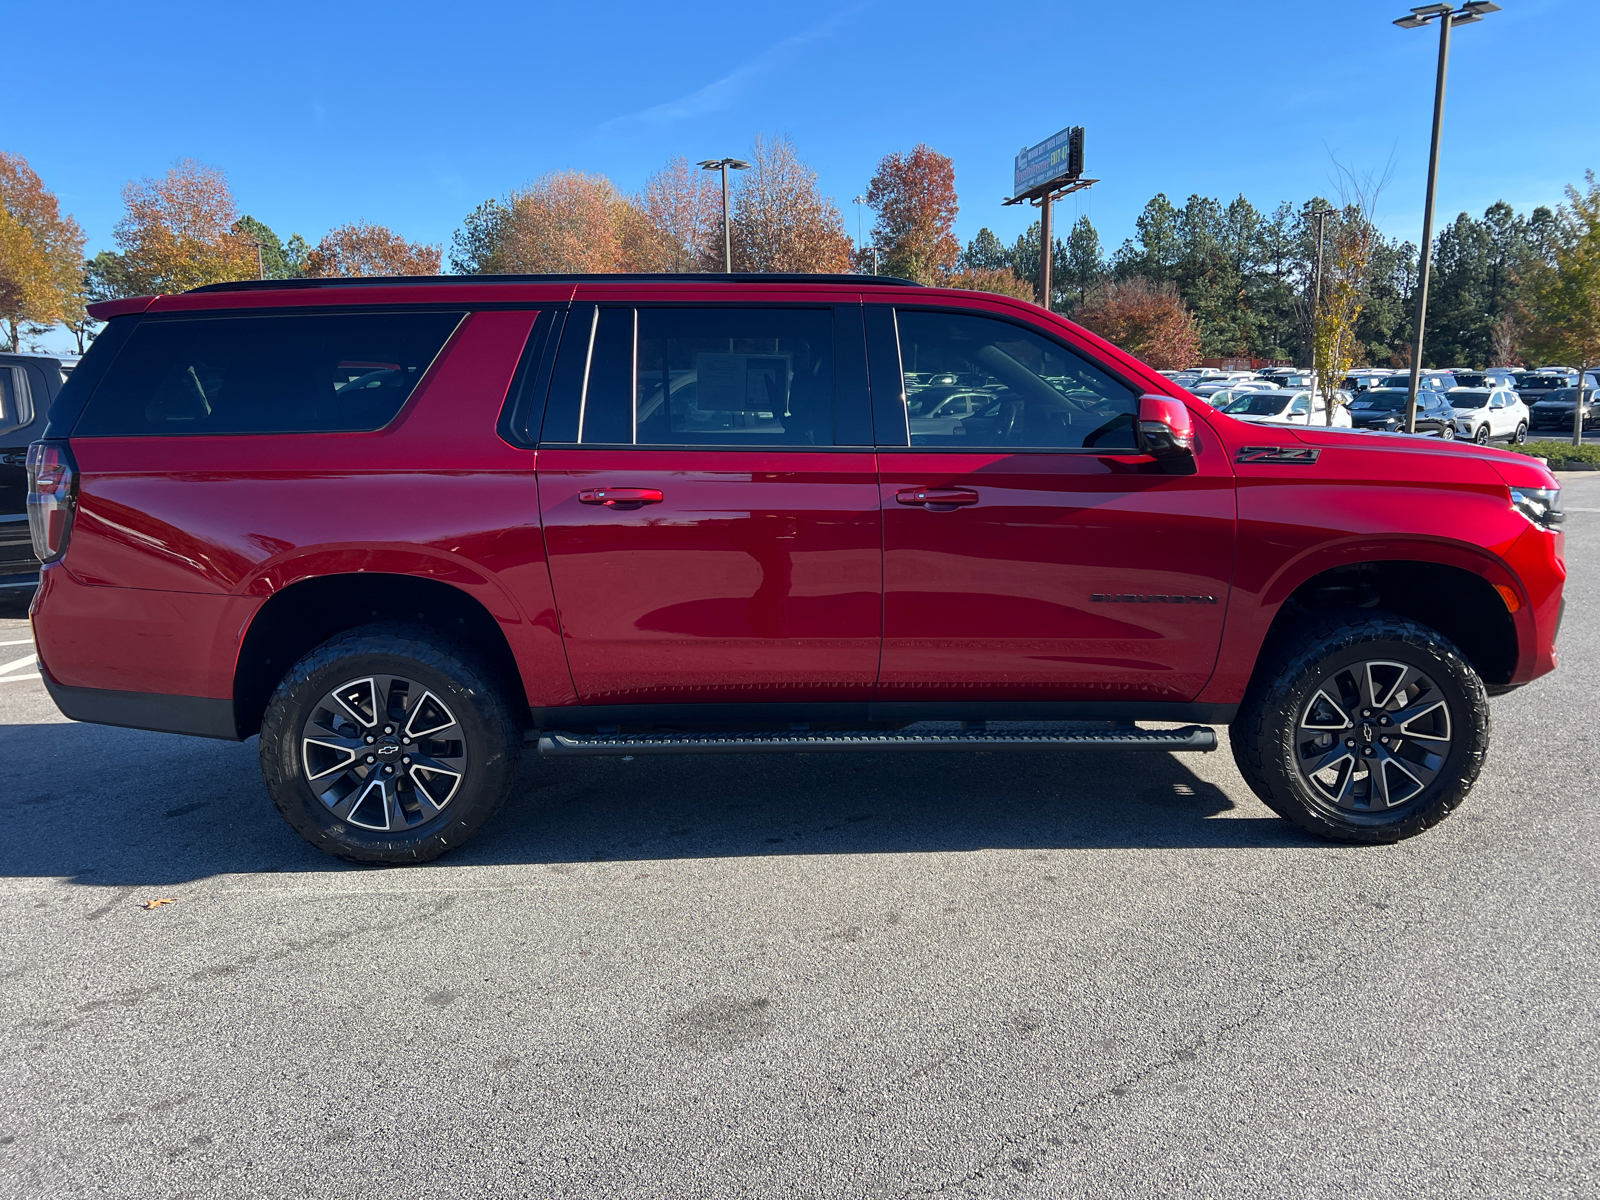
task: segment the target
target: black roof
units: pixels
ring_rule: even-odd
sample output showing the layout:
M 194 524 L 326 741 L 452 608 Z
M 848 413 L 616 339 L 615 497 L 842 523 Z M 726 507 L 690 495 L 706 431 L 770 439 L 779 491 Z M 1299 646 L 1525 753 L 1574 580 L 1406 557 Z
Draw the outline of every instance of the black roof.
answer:
M 188 294 L 213 292 L 383 285 L 487 283 L 602 283 L 625 282 L 673 283 L 803 284 L 924 286 L 910 280 L 885 275 L 779 273 L 558 273 L 552 274 L 455 275 L 309 278 L 235 281 L 211 284 L 192 289 Z

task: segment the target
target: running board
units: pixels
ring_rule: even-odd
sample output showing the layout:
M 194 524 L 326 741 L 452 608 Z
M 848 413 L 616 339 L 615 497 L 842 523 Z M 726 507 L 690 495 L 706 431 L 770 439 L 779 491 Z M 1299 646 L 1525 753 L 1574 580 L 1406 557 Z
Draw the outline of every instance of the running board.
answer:
M 1169 751 L 1214 751 L 1217 747 L 1216 732 L 1207 726 L 1188 726 L 1176 729 L 1146 730 L 1135 728 L 1103 730 L 1018 730 L 994 731 L 957 729 L 948 731 L 728 733 L 574 734 L 556 731 L 540 735 L 537 745 L 542 757 L 562 757 L 750 753 L 934 751 L 1051 751 L 1099 748 Z

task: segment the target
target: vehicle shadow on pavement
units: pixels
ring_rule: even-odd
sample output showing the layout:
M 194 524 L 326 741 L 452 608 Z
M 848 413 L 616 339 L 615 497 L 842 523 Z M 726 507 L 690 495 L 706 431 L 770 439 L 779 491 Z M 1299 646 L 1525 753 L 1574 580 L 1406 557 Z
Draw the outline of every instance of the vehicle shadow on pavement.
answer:
M 1234 796 L 1191 772 L 1186 755 L 1108 750 L 1031 754 L 902 753 L 875 755 L 776 755 L 542 761 L 529 749 L 518 788 L 503 814 L 467 845 L 439 860 L 438 865 L 487 865 L 1023 849 L 1320 846 L 1271 814 L 1240 786 Z M 0 846 L 0 877 L 60 877 L 91 886 L 168 885 L 220 874 L 359 870 L 310 849 L 278 816 L 260 781 L 256 740 L 237 744 L 71 723 L 0 725 L 0 805 L 9 833 Z

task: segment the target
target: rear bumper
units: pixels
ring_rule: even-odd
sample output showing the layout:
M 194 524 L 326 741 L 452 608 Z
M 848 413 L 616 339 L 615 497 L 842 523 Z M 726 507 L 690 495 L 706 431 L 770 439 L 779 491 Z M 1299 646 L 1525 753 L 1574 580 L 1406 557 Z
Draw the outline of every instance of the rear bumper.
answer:
M 41 676 L 50 695 L 63 714 L 76 721 L 234 741 L 239 741 L 232 700 L 68 686 L 55 681 L 46 670 L 41 669 Z

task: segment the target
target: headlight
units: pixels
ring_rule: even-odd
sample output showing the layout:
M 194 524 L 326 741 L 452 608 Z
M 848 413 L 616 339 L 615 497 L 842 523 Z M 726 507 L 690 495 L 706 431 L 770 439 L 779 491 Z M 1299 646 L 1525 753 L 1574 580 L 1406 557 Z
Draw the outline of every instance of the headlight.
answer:
M 1564 513 L 1560 506 L 1560 488 L 1540 489 L 1512 487 L 1510 491 L 1511 502 L 1514 508 L 1534 524 L 1546 530 L 1553 530 L 1564 521 Z

